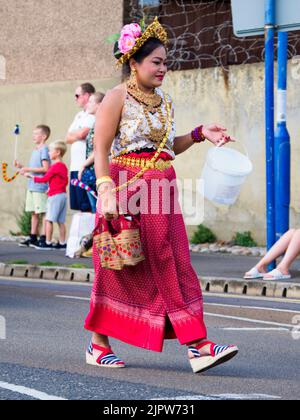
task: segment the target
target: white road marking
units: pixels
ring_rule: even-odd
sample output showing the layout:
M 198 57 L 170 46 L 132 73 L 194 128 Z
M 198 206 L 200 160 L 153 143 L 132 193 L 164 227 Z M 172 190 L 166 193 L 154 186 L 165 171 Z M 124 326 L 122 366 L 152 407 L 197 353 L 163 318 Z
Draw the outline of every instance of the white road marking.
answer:
M 193 401 L 202 400 L 214 400 L 218 399 L 227 400 L 279 400 L 283 398 L 276 396 L 264 394 L 219 394 L 217 395 L 211 395 L 207 396 L 203 395 L 196 396 L 198 395 L 176 396 L 178 397 L 171 398 L 155 399 L 158 400 L 195 400 Z
M 87 298 L 72 296 L 56 295 L 57 298 L 59 298 L 71 300 L 87 301 L 90 301 L 90 298 Z
M 272 311 L 281 312 L 300 314 L 300 311 L 288 310 L 279 309 L 263 307 L 256 307 L 236 305 L 220 304 L 212 303 L 208 303 L 204 302 L 204 305 L 213 306 L 220 306 L 236 308 L 251 309 L 259 309 L 268 311 L 268 310 Z M 86 301 L 90 301 L 90 298 L 85 298 L 73 296 L 56 295 L 57 298 L 70 299 Z M 266 300 L 274 302 L 295 303 L 300 303 L 299 301 L 283 300 L 285 301 L 268 299 Z M 226 297 L 228 298 L 230 296 L 224 295 L 220 295 L 217 297 Z M 241 298 L 246 299 L 246 297 L 236 296 L 236 297 L 240 299 Z M 250 299 L 253 300 L 257 300 L 255 299 Z
M 216 317 L 219 318 L 228 319 L 240 321 L 253 323 L 258 324 L 278 326 L 281 327 L 294 328 L 294 325 L 278 323 L 276 322 L 272 322 L 259 320 L 246 318 L 241 317 L 237 317 L 220 314 L 208 313 L 207 312 L 203 314 L 206 316 Z
M 88 283 L 72 282 L 70 285 L 70 281 L 48 280 L 33 279 L 25 278 L 9 277 L 1 276 L 0 281 L 2 280 L 6 282 L 14 282 L 38 284 L 61 285 L 81 288 L 83 287 L 88 289 L 92 288 L 93 284 L 92 282 Z M 210 297 L 220 297 L 226 299 L 239 299 L 257 301 L 264 301 L 286 303 L 292 303 L 300 305 L 300 299 L 280 298 L 271 298 L 259 296 L 252 296 L 233 294 L 213 293 L 203 292 L 203 296 Z M 202 280 L 207 280 L 204 276 Z
M 231 298 L 238 299 L 249 300 L 256 301 L 254 300 L 261 301 L 277 302 L 284 303 L 291 303 L 300 304 L 300 300 L 299 299 L 279 298 L 271 298 L 259 296 L 252 296 L 233 294 L 215 293 L 211 293 L 203 292 L 203 296 L 210 297 L 220 297 L 226 299 L 233 299 Z
M 82 287 L 91 289 L 93 285 L 93 283 L 92 282 L 88 283 L 87 282 L 83 283 L 79 282 L 61 281 L 60 280 L 34 279 L 26 278 L 8 277 L 0 276 L 0 281 L 9 282 L 13 283 L 14 282 L 23 283 L 34 284 L 51 285 L 66 286 L 82 288 Z
M 286 331 L 288 327 L 289 329 L 294 328 L 294 326 L 289 324 L 283 324 L 275 322 L 264 321 L 260 320 L 252 319 L 241 317 L 237 317 L 220 314 L 216 314 L 205 312 L 204 314 L 205 316 L 209 316 L 227 319 L 231 319 L 234 320 L 254 323 L 259 324 L 276 326 L 281 327 L 285 327 L 284 331 Z M 71 300 L 86 301 L 90 301 L 90 298 L 86 298 L 74 296 L 59 295 L 55 296 L 58 298 Z M 236 305 L 228 305 L 228 307 L 236 308 L 240 308 L 240 306 Z M 208 305 L 221 306 L 226 306 L 224 305 L 214 304 L 210 304 Z M 287 309 L 287 312 L 294 313 L 298 313 L 300 312 L 288 311 Z M 269 308 L 259 308 L 265 310 L 269 310 Z M 253 309 L 252 307 L 244 307 L 246 308 Z M 273 309 L 273 311 L 278 311 L 275 309 Z M 282 310 L 277 310 L 280 311 Z
M 279 312 L 300 314 L 300 311 L 286 310 L 278 309 L 274 308 L 262 307 L 242 306 L 240 305 L 230 305 L 219 303 L 221 304 L 215 303 L 204 303 L 205 306 L 213 306 L 224 307 L 233 308 L 250 309 L 261 310 Z M 75 296 L 60 295 L 56 295 L 55 297 L 65 299 L 73 300 L 86 301 L 90 301 L 90 298 L 79 297 Z
M 265 394 L 221 394 L 219 395 L 213 395 L 216 397 L 224 398 L 228 399 L 243 400 L 248 399 L 255 400 L 260 399 L 279 400 L 283 398 L 276 396 Z
M 7 383 L 3 382 L 0 382 L 0 388 L 24 395 L 32 397 L 38 400 L 47 401 L 66 401 L 66 399 L 50 395 L 47 394 L 36 390 L 25 387 Z
M 273 308 L 263 307 L 246 306 L 238 305 L 231 305 L 219 303 L 205 303 L 204 301 L 204 305 L 207 306 L 227 307 L 230 308 L 250 309 L 266 311 L 280 312 L 285 313 L 289 313 L 300 314 L 300 311 L 286 310 Z
M 237 331 L 254 332 L 289 332 L 290 334 L 290 329 L 286 328 L 236 328 L 228 327 L 226 328 L 221 328 L 222 330 L 227 331 Z

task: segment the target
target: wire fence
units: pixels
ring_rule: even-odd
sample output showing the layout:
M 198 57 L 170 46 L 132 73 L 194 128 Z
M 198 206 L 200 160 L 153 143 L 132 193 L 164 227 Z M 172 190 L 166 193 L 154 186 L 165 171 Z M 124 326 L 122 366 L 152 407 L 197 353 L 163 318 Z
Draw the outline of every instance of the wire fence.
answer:
M 145 15 L 148 22 L 158 15 L 161 22 L 166 28 L 169 34 L 170 41 L 169 48 L 169 67 L 173 70 L 182 70 L 199 68 L 222 67 L 227 70 L 230 65 L 235 65 L 257 63 L 264 61 L 265 56 L 264 37 L 237 38 L 234 34 L 230 0 L 125 0 L 124 6 L 125 14 L 124 19 L 126 23 L 139 20 Z M 292 32 L 289 36 L 289 59 L 300 55 L 300 32 Z

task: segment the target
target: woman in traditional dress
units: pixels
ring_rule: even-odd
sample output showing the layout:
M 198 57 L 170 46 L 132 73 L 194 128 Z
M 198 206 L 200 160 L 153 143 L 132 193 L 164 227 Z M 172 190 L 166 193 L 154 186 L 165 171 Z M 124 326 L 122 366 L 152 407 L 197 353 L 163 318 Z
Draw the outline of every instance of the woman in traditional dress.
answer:
M 188 358 L 195 373 L 199 373 L 232 359 L 238 352 L 237 346 L 221 346 L 207 340 L 207 332 L 203 317 L 203 298 L 198 277 L 191 264 L 188 238 L 178 199 L 175 171 L 172 164 L 176 156 L 183 153 L 194 145 L 207 139 L 216 146 L 222 146 L 231 140 L 224 128 L 214 125 L 197 127 L 192 133 L 176 138 L 174 118 L 174 108 L 171 98 L 160 89 L 167 71 L 167 34 L 157 19 L 147 28 L 142 28 L 137 24 L 126 25 L 123 29 L 118 44 L 119 50 L 115 54 L 120 63 L 127 66 L 131 74 L 129 80 L 108 92 L 98 111 L 95 132 L 95 165 L 99 198 L 97 222 L 102 218 L 112 223 L 118 219 L 121 212 L 128 213 L 122 209 L 138 193 L 140 208 L 128 212 L 139 220 L 141 239 L 145 260 L 132 267 L 125 267 L 120 271 L 103 268 L 96 248 L 94 252 L 95 279 L 91 299 L 91 308 L 85 324 L 86 329 L 93 332 L 92 340 L 86 354 L 87 363 L 99 367 L 123 368 L 126 364 L 115 355 L 109 344 L 110 337 L 120 340 L 128 344 L 153 351 L 162 352 L 164 339 L 178 339 L 181 345 L 187 345 Z M 144 174 L 126 189 L 126 194 L 119 189 L 124 183 L 123 178 L 125 174 L 130 183 L 144 167 Z M 156 180 L 168 183 L 173 188 L 152 188 Z M 148 164 L 164 144 L 156 163 Z M 165 201 L 170 202 L 169 211 L 165 211 Z

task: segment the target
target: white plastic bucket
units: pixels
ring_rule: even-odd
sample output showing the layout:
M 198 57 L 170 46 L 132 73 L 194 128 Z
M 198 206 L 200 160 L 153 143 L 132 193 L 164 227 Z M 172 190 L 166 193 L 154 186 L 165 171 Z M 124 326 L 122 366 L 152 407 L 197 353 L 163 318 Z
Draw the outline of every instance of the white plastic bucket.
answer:
M 233 205 L 237 200 L 240 194 L 241 189 L 247 178 L 253 170 L 253 165 L 248 156 L 245 155 L 233 149 L 225 147 L 220 148 L 216 147 L 209 150 L 204 168 L 202 174 L 202 178 L 204 182 L 204 196 L 209 200 L 218 204 L 227 205 Z

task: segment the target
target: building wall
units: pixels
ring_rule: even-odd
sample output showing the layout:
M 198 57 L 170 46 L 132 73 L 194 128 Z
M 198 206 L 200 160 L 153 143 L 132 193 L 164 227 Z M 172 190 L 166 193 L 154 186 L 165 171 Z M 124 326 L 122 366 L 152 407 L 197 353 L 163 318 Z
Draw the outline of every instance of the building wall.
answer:
M 0 0 L 0 55 L 6 59 L 6 79 L 2 84 L 16 84 L 89 79 L 98 79 L 114 77 L 115 72 L 114 59 L 112 53 L 112 46 L 104 40 L 110 35 L 119 32 L 123 19 L 123 0 L 71 0 L 63 2 L 58 0 L 28 0 L 24 1 L 16 0 Z
M 35 126 L 42 123 L 50 125 L 52 132 L 51 140 L 64 139 L 68 128 L 78 110 L 75 104 L 74 95 L 76 87 L 83 82 L 93 82 L 98 90 L 106 91 L 120 81 L 120 70 L 116 68 L 112 52 L 113 46 L 106 41 L 107 36 L 119 32 L 123 22 L 123 0 L 88 0 L 84 1 L 76 0 L 62 2 L 58 0 L 28 0 L 24 1 L 14 0 L 8 1 L 0 0 L 0 148 L 0 162 L 5 161 L 9 163 L 9 174 L 13 174 L 14 138 L 12 134 L 16 123 L 21 124 L 21 132 L 18 157 L 24 163 L 28 162 L 32 149 L 32 131 Z M 23 209 L 27 182 L 20 176 L 14 183 L 6 184 L 0 178 L 0 234 L 7 234 L 10 230 L 17 231 L 16 217 Z M 65 161 L 69 164 L 69 155 Z
M 165 88 L 173 97 L 176 104 L 176 117 L 179 134 L 184 134 L 200 123 L 218 123 L 227 127 L 229 132 L 237 139 L 238 143 L 232 147 L 242 151 L 246 148 L 254 167 L 254 171 L 245 183 L 238 201 L 234 206 L 229 207 L 216 205 L 205 200 L 205 213 L 204 224 L 211 228 L 221 240 L 231 240 L 235 232 L 251 231 L 255 239 L 261 244 L 265 244 L 266 232 L 266 184 L 264 104 L 264 64 L 254 64 L 230 67 L 229 73 L 225 73 L 222 69 L 195 70 L 169 73 Z M 299 142 L 300 132 L 299 126 L 300 116 L 300 84 L 299 61 L 295 60 L 289 63 L 288 98 L 288 125 L 291 137 L 292 167 L 291 227 L 300 226 L 300 191 L 299 162 L 300 146 Z M 210 144 L 193 146 L 188 152 L 177 158 L 176 167 L 179 178 L 191 177 L 195 180 L 200 177 Z M 194 227 L 188 227 L 189 233 L 193 231 Z
M 237 203 L 232 207 L 217 206 L 205 200 L 205 224 L 214 230 L 220 239 L 230 240 L 235 232 L 251 231 L 258 243 L 265 244 L 265 146 L 264 123 L 264 66 L 260 65 L 231 66 L 229 74 L 225 73 L 220 69 L 195 70 L 169 73 L 164 89 L 172 95 L 176 105 L 176 120 L 179 134 L 184 134 L 200 123 L 219 123 L 228 127 L 229 132 L 235 136 L 238 143 L 232 147 L 242 151 L 245 147 L 254 166 L 253 174 L 247 179 Z M 18 156 L 26 163 L 32 150 L 31 132 L 33 127 L 42 122 L 50 125 L 53 130 L 52 139 L 63 138 L 76 110 L 73 100 L 73 91 L 80 81 L 70 82 L 1 86 L 0 106 L 1 122 L 1 159 L 11 164 L 14 150 L 14 137 L 10 134 L 17 121 L 23 127 Z M 291 136 L 292 154 L 292 188 L 291 221 L 292 226 L 300 226 L 300 178 L 298 174 L 298 159 L 300 146 L 298 142 L 300 113 L 299 81 L 295 72 L 295 66 L 289 63 L 288 124 Z M 25 180 L 20 178 L 10 185 L 0 181 L 0 233 L 6 233 L 10 230 L 16 230 L 15 215 L 23 208 L 26 184 Z M 184 154 L 177 157 L 175 165 L 179 179 L 191 178 L 195 181 L 201 174 L 210 144 L 196 145 Z M 92 80 L 98 89 L 105 91 L 119 82 L 119 76 L 113 79 L 101 80 Z M 194 227 L 188 227 L 189 234 L 193 232 Z
M 32 129 L 39 123 L 49 124 L 53 131 L 52 140 L 63 138 L 77 110 L 74 101 L 74 90 L 81 81 L 92 81 L 98 89 L 105 91 L 120 81 L 120 72 L 116 69 L 111 53 L 112 46 L 105 43 L 105 37 L 118 31 L 122 25 L 123 11 L 121 0 L 73 2 L 62 3 L 57 0 L 29 0 L 25 2 L 0 0 L 0 56 L 5 56 L 7 69 L 6 80 L 0 82 L 0 127 L 1 161 L 7 161 L 10 165 L 9 170 L 11 174 L 14 145 L 13 128 L 18 122 L 22 129 L 19 150 L 19 159 L 27 163 L 32 149 Z M 265 243 L 265 145 L 264 122 L 264 64 L 232 66 L 228 73 L 219 68 L 212 69 L 169 72 L 164 89 L 172 95 L 176 105 L 176 117 L 179 135 L 188 132 L 197 124 L 216 122 L 226 126 L 242 145 L 233 146 L 241 151 L 245 146 L 254 165 L 253 174 L 248 178 L 237 203 L 229 208 L 215 205 L 205 200 L 204 223 L 213 229 L 220 239 L 230 240 L 236 231 L 251 231 L 258 243 Z M 299 94 L 299 63 L 289 63 L 288 123 L 292 142 L 292 187 L 291 226 L 300 226 L 300 179 L 298 172 L 300 99 Z M 23 209 L 26 186 L 26 181 L 19 177 L 13 184 L 6 184 L 0 179 L 0 234 L 6 234 L 11 230 L 17 231 L 15 217 Z M 196 145 L 185 154 L 178 157 L 175 165 L 179 178 L 191 177 L 195 180 L 200 177 L 209 145 Z M 188 227 L 189 233 L 193 233 L 194 227 Z
M 21 133 L 18 150 L 18 160 L 27 165 L 33 148 L 32 137 L 32 129 L 42 123 L 51 126 L 52 134 L 48 142 L 65 138 L 68 129 L 75 115 L 78 111 L 75 104 L 74 97 L 75 88 L 83 81 L 64 82 L 1 86 L 0 105 L 1 124 L 0 133 L 0 161 L 9 163 L 8 173 L 10 177 L 14 172 L 13 163 L 15 139 L 13 133 L 14 127 L 17 122 L 21 125 Z M 12 183 L 6 184 L 0 178 L 0 234 L 6 234 L 11 230 L 17 232 L 16 217 L 22 211 L 25 202 L 26 188 L 26 180 L 20 176 Z M 114 79 L 90 80 L 98 90 L 105 92 L 119 82 L 119 77 Z M 69 165 L 69 153 L 65 158 L 65 162 Z

